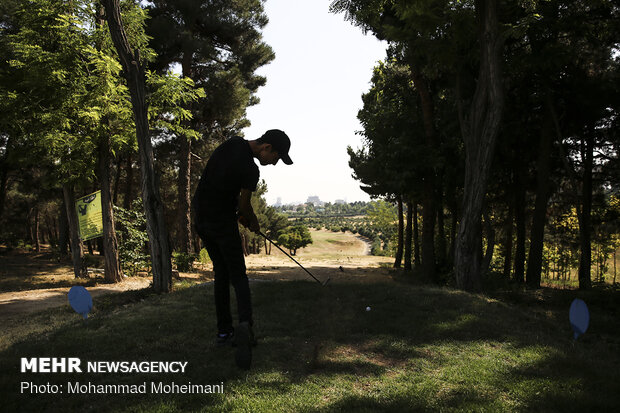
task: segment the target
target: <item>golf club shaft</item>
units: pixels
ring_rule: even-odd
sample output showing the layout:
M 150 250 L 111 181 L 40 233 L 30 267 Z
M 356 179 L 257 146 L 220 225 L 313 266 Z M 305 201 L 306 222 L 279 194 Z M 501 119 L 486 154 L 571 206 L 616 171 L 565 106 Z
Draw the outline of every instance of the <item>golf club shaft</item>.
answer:
M 260 231 L 259 230 L 259 234 L 265 238 L 267 240 L 273 245 L 275 246 L 298 265 L 305 271 L 316 281 L 320 284 L 323 285 L 318 279 L 289 254 L 284 251 L 280 246 L 275 243 L 264 234 Z

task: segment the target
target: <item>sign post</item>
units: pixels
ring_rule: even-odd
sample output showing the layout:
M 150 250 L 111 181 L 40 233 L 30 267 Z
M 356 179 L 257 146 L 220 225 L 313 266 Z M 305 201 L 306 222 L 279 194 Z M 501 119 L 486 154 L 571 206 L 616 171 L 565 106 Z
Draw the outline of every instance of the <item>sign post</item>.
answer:
M 84 241 L 103 236 L 103 224 L 101 198 L 101 190 L 78 199 L 76 202 L 76 207 L 79 225 L 80 238 Z

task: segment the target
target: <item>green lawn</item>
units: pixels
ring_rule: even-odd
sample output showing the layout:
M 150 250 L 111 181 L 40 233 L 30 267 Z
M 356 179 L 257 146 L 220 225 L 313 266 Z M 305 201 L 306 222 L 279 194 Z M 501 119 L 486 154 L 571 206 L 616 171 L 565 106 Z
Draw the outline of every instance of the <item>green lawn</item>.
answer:
M 608 291 L 589 292 L 542 290 L 531 292 L 498 292 L 487 296 L 390 280 L 382 283 L 353 284 L 337 283 L 324 288 L 312 282 L 264 282 L 252 284 L 256 329 L 260 345 L 255 349 L 253 368 L 247 373 L 234 367 L 232 348 L 218 349 L 212 345 L 214 317 L 212 286 L 184 288 L 162 297 L 141 291 L 106 296 L 95 300 L 96 309 L 87 326 L 68 306 L 29 316 L 5 328 L 0 343 L 1 411 L 94 411 L 321 412 L 494 411 L 611 411 L 620 409 L 620 327 L 618 321 L 619 293 Z M 83 365 L 88 361 L 147 361 L 176 360 L 188 362 L 186 374 L 19 374 L 20 357 L 52 357 L 81 357 Z M 68 382 L 103 384 L 140 384 L 145 381 L 184 384 L 224 384 L 224 394 L 56 395 L 19 394 L 21 381 L 64 385 Z M 587 334 L 574 343 L 567 318 L 569 303 L 578 295 L 589 304 L 593 321 Z

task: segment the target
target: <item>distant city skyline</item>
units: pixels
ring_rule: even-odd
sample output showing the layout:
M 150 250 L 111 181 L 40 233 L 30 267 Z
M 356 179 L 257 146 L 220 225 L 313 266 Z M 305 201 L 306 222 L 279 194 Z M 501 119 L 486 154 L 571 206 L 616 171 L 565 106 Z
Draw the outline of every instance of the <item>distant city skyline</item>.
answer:
M 349 203 L 347 199 L 340 198 L 336 199 L 322 199 L 320 196 L 314 195 L 307 196 L 305 202 L 304 200 L 300 200 L 288 202 L 283 202 L 281 197 L 276 197 L 276 201 L 271 203 L 268 202 L 268 205 L 273 206 L 299 205 L 304 204 L 311 202 L 317 205 L 323 205 L 328 203 L 335 204 L 340 204 Z M 361 201 L 363 202 L 367 202 L 370 200 L 355 200 L 350 202 L 357 202 Z

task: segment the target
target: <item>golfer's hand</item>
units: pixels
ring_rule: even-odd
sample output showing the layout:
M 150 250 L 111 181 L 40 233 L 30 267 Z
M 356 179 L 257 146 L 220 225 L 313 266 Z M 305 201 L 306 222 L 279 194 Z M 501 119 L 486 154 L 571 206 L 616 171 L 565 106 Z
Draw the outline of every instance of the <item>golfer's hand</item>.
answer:
M 249 224 L 247 227 L 249 230 L 253 232 L 258 234 L 260 231 L 260 225 L 256 216 L 254 215 L 253 215 L 250 220 Z
M 260 231 L 260 225 L 256 216 L 252 215 L 249 219 L 242 215 L 240 215 L 238 219 L 238 222 L 242 225 L 247 228 L 251 231 L 257 233 Z
M 247 228 L 249 228 L 249 223 L 247 219 L 245 217 L 241 215 L 240 217 L 239 215 L 238 221 L 241 225 Z

